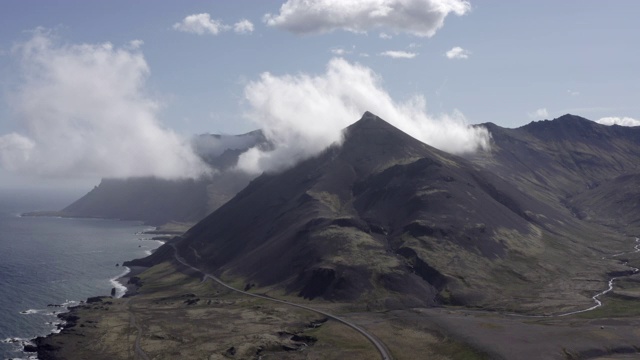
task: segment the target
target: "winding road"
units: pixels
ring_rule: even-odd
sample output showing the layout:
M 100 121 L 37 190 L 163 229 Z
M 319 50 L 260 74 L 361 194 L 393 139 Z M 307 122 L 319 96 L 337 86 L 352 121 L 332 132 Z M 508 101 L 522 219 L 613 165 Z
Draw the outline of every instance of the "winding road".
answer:
M 355 330 L 364 336 L 368 341 L 372 343 L 380 354 L 383 360 L 390 360 L 392 358 L 385 346 L 380 340 L 359 326 L 347 320 L 332 314 L 307 306 L 258 294 L 251 293 L 237 289 L 225 283 L 216 277 L 201 270 L 187 263 L 185 259 L 180 256 L 177 249 L 174 244 L 168 244 L 174 248 L 175 259 L 182 264 L 204 275 L 203 280 L 210 279 L 216 282 L 227 289 L 249 296 L 267 300 L 300 308 L 317 313 L 339 322 Z M 194 252 L 196 256 L 198 255 L 194 248 Z
M 248 292 L 232 287 L 213 275 L 210 274 L 189 264 L 184 258 L 180 256 L 178 250 L 174 244 L 168 244 L 173 248 L 176 261 L 189 268 L 204 275 L 202 281 L 210 279 L 229 290 L 249 296 L 304 309 L 322 315 L 339 322 L 355 330 L 365 337 L 370 343 L 374 345 L 383 360 L 391 360 L 392 358 L 384 344 L 374 336 L 359 326 L 347 320 L 327 312 L 304 305 L 253 293 Z M 594 310 L 603 305 L 602 301 L 599 298 L 613 290 L 615 280 L 625 276 L 612 277 L 608 282 L 608 288 L 592 297 L 595 303 L 595 305 L 585 309 L 560 314 L 550 315 L 530 315 L 508 314 L 509 315 L 528 317 L 562 317 L 590 311 Z M 149 358 L 140 346 L 140 339 L 142 330 L 135 320 L 135 315 L 130 311 L 131 315 L 130 322 L 138 331 L 134 346 L 136 357 L 148 360 Z M 635 238 L 636 244 L 633 251 L 628 253 L 636 253 L 640 252 L 640 238 Z M 633 275 L 640 272 L 640 269 L 632 267 Z M 615 257 L 626 254 L 621 252 L 610 257 Z M 195 249 L 193 249 L 195 256 L 200 258 Z

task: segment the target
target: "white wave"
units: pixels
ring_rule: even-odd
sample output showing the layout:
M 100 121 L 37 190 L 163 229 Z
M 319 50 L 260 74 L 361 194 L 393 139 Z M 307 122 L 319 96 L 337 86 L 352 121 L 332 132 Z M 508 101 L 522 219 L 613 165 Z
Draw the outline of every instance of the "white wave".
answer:
M 151 241 L 155 241 L 157 244 L 157 246 L 151 248 L 144 251 L 147 256 L 151 255 L 154 251 L 165 243 L 165 241 L 159 240 L 149 239 L 145 239 L 143 240 Z M 146 245 L 145 247 L 147 247 Z
M 20 314 L 26 315 L 37 314 L 42 312 L 46 310 L 38 309 L 29 309 L 27 310 L 21 311 Z
M 75 306 L 80 304 L 80 302 L 75 300 L 66 300 L 65 302 L 61 304 L 62 307 L 66 307 L 67 308 L 71 306 Z
M 115 297 L 117 298 L 121 298 L 126 293 L 127 289 L 125 285 L 118 281 L 121 278 L 126 275 L 131 271 L 128 267 L 124 266 L 124 272 L 119 275 L 115 277 L 110 279 L 110 283 L 116 288 L 116 293 Z
M 54 328 L 51 329 L 50 333 L 53 334 L 57 334 L 61 332 L 63 328 L 64 325 L 66 325 L 66 322 L 61 322 L 59 323 L 53 325 L 55 325 Z
M 155 227 L 145 227 L 142 231 L 136 232 L 135 235 L 145 235 L 146 232 L 153 231 L 155 231 L 159 228 Z
M 31 343 L 30 339 L 18 337 L 11 337 L 7 338 L 0 340 L 0 343 L 21 343 L 19 344 L 27 343 Z
M 13 346 L 15 352 L 22 352 L 24 346 L 29 345 L 36 345 L 30 339 L 18 337 L 12 337 L 10 338 L 2 339 L 0 342 L 1 343 L 9 344 Z M 11 358 L 13 360 L 38 360 L 37 356 L 32 355 L 28 355 L 24 353 L 22 354 L 28 357 L 15 358 L 17 357 Z

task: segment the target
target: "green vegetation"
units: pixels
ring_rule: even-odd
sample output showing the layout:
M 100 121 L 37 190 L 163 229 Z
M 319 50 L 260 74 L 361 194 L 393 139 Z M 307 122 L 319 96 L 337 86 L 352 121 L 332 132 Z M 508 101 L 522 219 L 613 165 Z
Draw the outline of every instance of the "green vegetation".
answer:
M 345 326 L 329 320 L 328 322 L 317 328 L 305 331 L 305 335 L 316 337 L 319 341 L 313 346 L 326 350 L 330 358 L 361 359 L 365 360 L 370 359 L 378 359 L 379 355 L 374 346 L 370 343 L 361 335 L 354 330 Z
M 434 353 L 438 355 L 443 356 L 448 359 L 455 360 L 486 360 L 493 359 L 486 353 L 475 349 L 467 344 L 460 342 L 450 338 L 445 338 L 442 342 L 432 345 Z

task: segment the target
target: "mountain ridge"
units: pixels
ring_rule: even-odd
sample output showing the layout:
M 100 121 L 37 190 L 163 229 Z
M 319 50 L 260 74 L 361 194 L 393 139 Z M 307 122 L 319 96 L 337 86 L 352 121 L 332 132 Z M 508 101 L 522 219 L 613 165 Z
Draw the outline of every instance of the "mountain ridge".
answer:
M 256 130 L 245 134 L 235 135 L 201 134 L 192 139 L 192 146 L 197 155 L 209 166 L 215 170 L 211 175 L 195 179 L 179 179 L 171 180 L 154 177 L 114 178 L 105 178 L 96 186 L 86 194 L 58 212 L 44 212 L 40 214 L 71 217 L 107 218 L 142 221 L 148 225 L 160 226 L 172 222 L 193 224 L 222 205 L 248 184 L 254 175 L 233 170 L 241 153 L 254 146 L 265 148 L 271 146 L 261 130 Z M 38 215 L 41 213 L 33 213 L 29 215 Z
M 589 258 L 600 258 L 602 244 L 593 236 L 594 228 L 579 221 L 563 208 L 556 208 L 536 199 L 478 165 L 460 157 L 448 154 L 422 143 L 370 113 L 365 113 L 361 120 L 346 129 L 343 144 L 331 146 L 319 155 L 276 174 L 264 174 L 254 180 L 234 198 L 192 228 L 174 243 L 186 259 L 222 277 L 264 288 L 274 288 L 303 297 L 340 301 L 364 301 L 379 307 L 423 306 L 444 303 L 499 307 L 513 303 L 512 298 L 533 287 L 541 292 L 522 301 L 522 308 L 546 306 L 543 296 L 578 270 L 562 268 L 561 260 L 570 255 L 586 267 Z M 608 265 L 603 262 L 590 265 L 595 276 Z M 159 251 L 154 261 L 161 261 L 168 251 Z M 574 294 L 573 302 L 591 300 Z

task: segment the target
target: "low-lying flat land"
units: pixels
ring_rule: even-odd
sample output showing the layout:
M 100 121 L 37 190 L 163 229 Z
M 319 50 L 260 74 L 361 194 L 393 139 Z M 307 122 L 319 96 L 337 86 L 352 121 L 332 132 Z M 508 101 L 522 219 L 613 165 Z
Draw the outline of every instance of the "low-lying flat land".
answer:
M 167 262 L 151 268 L 139 275 L 142 285 L 135 296 L 119 299 L 104 298 L 75 309 L 72 314 L 78 316 L 74 326 L 40 342 L 41 359 L 277 359 L 377 359 L 379 355 L 373 345 L 353 329 L 309 311 L 232 292 L 211 281 L 202 282 L 199 275 Z M 622 282 L 613 294 L 604 297 L 605 306 L 592 312 L 563 317 L 545 318 L 520 317 L 460 308 L 424 308 L 378 312 L 369 312 L 350 305 L 297 299 L 297 301 L 344 317 L 359 325 L 383 341 L 395 359 L 622 359 L 637 355 L 640 344 L 640 303 L 637 296 L 640 284 L 632 277 Z

